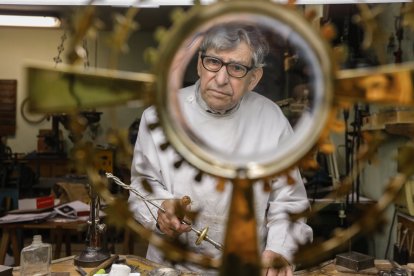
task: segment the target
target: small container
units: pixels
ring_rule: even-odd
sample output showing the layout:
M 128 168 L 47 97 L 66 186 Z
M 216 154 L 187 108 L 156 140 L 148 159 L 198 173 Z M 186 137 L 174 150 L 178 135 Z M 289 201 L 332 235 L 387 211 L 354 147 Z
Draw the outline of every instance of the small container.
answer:
M 20 263 L 21 261 L 20 272 L 20 276 L 36 276 L 51 275 L 50 268 L 52 257 L 52 248 L 51 244 L 45 243 L 42 242 L 42 235 L 34 235 L 32 244 L 22 249 L 21 254 Z
M 129 266 L 121 264 L 113 264 L 110 271 L 109 276 L 129 276 L 131 271 L 131 269 Z

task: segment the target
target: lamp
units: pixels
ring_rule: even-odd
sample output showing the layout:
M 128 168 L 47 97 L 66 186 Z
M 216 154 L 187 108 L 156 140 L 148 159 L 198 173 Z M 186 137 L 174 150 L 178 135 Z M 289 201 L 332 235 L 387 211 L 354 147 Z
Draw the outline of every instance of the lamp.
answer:
M 39 27 L 52 28 L 56 28 L 60 27 L 61 23 L 61 22 L 57 17 L 47 16 L 37 16 L 15 15 L 0 15 L 0 26 L 4 26 L 25 27 Z

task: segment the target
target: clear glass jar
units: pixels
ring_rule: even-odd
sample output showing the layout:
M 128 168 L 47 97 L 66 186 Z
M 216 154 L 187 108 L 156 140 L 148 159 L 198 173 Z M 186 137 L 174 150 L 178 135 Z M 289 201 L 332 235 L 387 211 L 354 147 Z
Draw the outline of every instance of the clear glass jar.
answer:
M 51 244 L 45 243 L 42 242 L 42 235 L 35 235 L 33 238 L 33 242 L 28 246 L 22 249 L 21 253 L 20 264 L 21 262 L 20 271 L 20 276 L 36 276 L 51 275 L 50 268 L 52 257 L 52 248 Z

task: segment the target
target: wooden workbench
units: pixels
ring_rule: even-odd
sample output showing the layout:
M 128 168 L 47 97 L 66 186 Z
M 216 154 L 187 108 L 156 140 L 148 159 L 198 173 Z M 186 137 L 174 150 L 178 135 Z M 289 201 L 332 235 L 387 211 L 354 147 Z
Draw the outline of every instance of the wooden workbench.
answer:
M 375 260 L 375 267 L 357 272 L 341 267 L 335 265 L 335 260 L 331 260 L 322 263 L 319 265 L 312 268 L 308 270 L 299 271 L 295 271 L 294 275 L 304 275 L 308 276 L 327 275 L 337 275 L 346 276 L 350 275 L 354 276 L 358 276 L 377 275 L 380 270 L 389 270 L 393 267 L 391 263 L 387 260 Z
M 52 276 L 77 276 L 81 274 L 75 269 L 74 260 L 75 256 L 70 256 L 59 259 L 53 260 L 51 267 Z M 151 270 L 158 268 L 165 267 L 161 265 L 148 260 L 144 258 L 139 256 L 127 255 L 126 256 L 122 255 L 119 259 L 125 259 L 125 263 L 136 268 L 141 274 L 143 276 L 147 275 Z M 13 276 L 20 276 L 20 267 L 13 267 Z M 196 275 L 201 276 L 197 273 L 183 273 L 182 276 L 194 276 Z M 95 268 L 83 268 L 84 271 L 89 274 Z
M 375 262 L 376 268 L 369 269 L 358 272 L 348 271 L 343 268 L 339 268 L 335 266 L 334 259 L 323 263 L 312 269 L 308 270 L 296 271 L 293 275 L 304 275 L 308 276 L 326 275 L 357 276 L 378 275 L 378 270 L 388 270 L 392 268 L 392 266 L 388 260 L 376 260 Z M 74 263 L 74 256 L 70 256 L 52 261 L 51 270 L 52 272 L 57 273 L 68 272 L 65 274 L 52 274 L 52 276 L 65 276 L 69 275 L 72 276 L 81 275 L 76 270 Z M 150 261 L 142 257 L 130 255 L 120 256 L 126 260 L 126 264 L 137 267 L 143 276 L 147 275 L 152 270 L 156 268 L 162 267 L 161 265 Z M 13 276 L 20 276 L 19 267 L 15 267 L 13 270 Z M 88 273 L 94 269 L 92 268 L 83 268 Z M 183 275 L 197 275 L 199 274 L 188 273 Z

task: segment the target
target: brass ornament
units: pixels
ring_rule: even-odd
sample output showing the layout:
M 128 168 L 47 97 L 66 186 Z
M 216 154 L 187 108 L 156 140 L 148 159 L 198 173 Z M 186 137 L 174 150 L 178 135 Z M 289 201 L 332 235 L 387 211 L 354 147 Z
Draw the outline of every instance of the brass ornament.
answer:
M 55 113 L 72 112 L 73 110 L 107 106 L 124 103 L 130 101 L 135 100 L 139 101 L 142 106 L 147 106 L 152 102 L 153 92 L 154 75 L 146 73 L 123 72 L 115 70 L 96 68 L 85 69 L 85 67 L 60 64 L 58 68 L 51 64 L 45 63 L 33 63 L 26 65 L 27 87 L 29 98 L 29 110 L 36 113 L 44 112 Z
M 70 28 L 72 34 L 68 48 L 67 57 L 69 64 L 78 64 L 84 61 L 87 57 L 84 48 L 82 44 L 85 38 L 89 36 L 91 37 L 95 36 L 97 30 L 102 27 L 102 22 L 96 18 L 96 7 L 92 5 L 88 5 L 86 8 L 77 10 L 72 21 L 71 20 L 69 28 Z
M 362 48 L 365 49 L 373 48 L 377 54 L 379 59 L 384 63 L 386 54 L 384 48 L 379 46 L 387 40 L 387 38 L 378 25 L 378 16 L 384 11 L 384 7 L 380 5 L 376 5 L 371 8 L 367 3 L 361 3 L 357 5 L 359 9 L 359 14 L 355 15 L 353 19 L 355 23 L 359 24 L 363 28 L 364 32 L 364 38 L 362 44 Z
M 186 21 L 174 25 L 171 31 L 162 40 L 159 51 L 158 64 L 155 69 L 158 75 L 157 84 L 157 110 L 163 129 L 174 148 L 191 164 L 209 174 L 232 179 L 237 177 L 237 170 L 245 170 L 249 179 L 257 179 L 271 175 L 275 172 L 287 169 L 310 150 L 318 138 L 328 117 L 332 99 L 332 83 L 330 83 L 332 72 L 330 61 L 329 49 L 323 40 L 319 39 L 316 31 L 308 25 L 306 20 L 293 10 L 286 8 L 286 6 L 265 1 L 258 1 L 253 3 L 249 1 L 231 1 L 223 3 L 222 2 L 203 7 L 196 7 L 188 12 Z M 255 160 L 245 167 L 237 165 L 223 157 L 212 156 L 208 150 L 200 147 L 200 143 L 189 138 L 180 124 L 182 114 L 175 110 L 171 103 L 176 101 L 175 96 L 177 87 L 171 87 L 169 81 L 180 77 L 171 75 L 170 69 L 176 54 L 183 42 L 196 33 L 212 20 L 218 21 L 225 20 L 225 16 L 246 13 L 247 20 L 254 20 L 255 15 L 259 22 L 262 17 L 268 20 L 273 19 L 288 25 L 296 32 L 302 36 L 307 45 L 315 54 L 315 59 L 320 64 L 314 64 L 318 69 L 323 78 L 317 81 L 325 94 L 316 96 L 319 100 L 317 109 L 315 106 L 312 114 L 319 123 L 315 123 L 302 134 L 309 138 L 295 141 L 301 146 L 295 152 L 279 156 L 268 162 L 262 162 Z
M 360 11 L 359 15 L 354 16 L 353 21 L 360 25 L 361 25 L 364 30 L 364 39 L 361 46 L 365 49 L 368 49 L 374 43 L 376 38 L 379 33 L 378 27 L 377 20 L 378 15 L 383 11 L 382 7 L 378 5 L 371 9 L 366 3 L 357 4 Z
M 110 68 L 117 68 L 118 58 L 120 52 L 123 53 L 129 51 L 127 41 L 133 31 L 137 30 L 139 26 L 134 20 L 135 15 L 139 12 L 139 9 L 135 7 L 130 7 L 127 11 L 125 15 L 117 14 L 115 17 L 115 25 L 114 30 L 110 39 L 109 40 L 109 44 L 113 51 L 112 51 L 110 59 Z
M 234 188 L 246 187 L 244 178 L 239 174 L 241 169 L 248 179 L 268 179 L 280 175 L 288 175 L 289 170 L 296 166 L 317 167 L 312 153 L 317 149 L 329 154 L 334 150 L 332 144 L 326 140 L 331 130 L 339 132 L 344 130 L 344 123 L 338 120 L 335 114 L 339 108 L 348 106 L 358 100 L 381 103 L 386 101 L 390 103 L 390 99 L 380 96 L 374 99 L 362 94 L 349 93 L 350 89 L 346 90 L 349 84 L 355 85 L 361 78 L 385 71 L 395 71 L 398 80 L 404 80 L 399 87 L 406 84 L 411 87 L 404 69 L 399 67 L 390 69 L 386 66 L 369 70 L 359 70 L 340 71 L 336 64 L 341 62 L 346 55 L 346 48 L 337 48 L 337 63 L 330 65 L 337 70 L 334 87 L 335 92 L 333 102 L 327 105 L 331 108 L 329 118 L 325 121 L 323 130 L 317 131 L 318 137 L 306 151 L 301 153 L 301 157 L 276 169 L 264 165 L 259 176 L 249 172 L 249 168 L 233 168 L 214 159 L 209 162 L 208 158 L 197 150 L 201 150 L 181 133 L 177 133 L 177 127 L 166 112 L 170 109 L 168 102 L 168 93 L 172 93 L 167 84 L 169 71 L 174 54 L 179 50 L 180 41 L 185 41 L 186 35 L 194 30 L 190 27 L 199 26 L 208 21 L 204 16 L 209 15 L 211 20 L 222 13 L 243 12 L 237 9 L 246 4 L 242 1 L 231 1 L 222 6 L 220 4 L 212 5 L 211 10 L 193 9 L 196 16 L 190 12 L 187 18 L 198 17 L 199 24 L 179 24 L 175 25 L 169 36 L 165 36 L 165 40 L 170 42 L 169 46 L 161 45 L 158 59 L 163 61 L 164 70 L 158 67 L 157 71 L 160 75 L 158 86 L 158 113 L 161 118 L 161 123 L 172 145 L 190 163 L 210 174 L 225 178 L 234 178 Z M 304 245 L 299 248 L 295 257 L 295 262 L 311 265 L 321 261 L 326 254 L 342 246 L 351 239 L 362 233 L 372 231 L 383 225 L 384 221 L 382 215 L 388 205 L 392 203 L 398 192 L 406 180 L 406 175 L 398 175 L 389 182 L 384 195 L 374 207 L 367 212 L 364 216 L 348 229 L 333 233 L 332 238 L 318 245 Z M 376 150 L 385 139 L 381 135 L 365 135 L 365 143 L 357 156 L 358 162 L 364 163 L 375 158 Z M 376 8 L 372 11 L 362 7 L 361 23 L 365 24 L 367 36 L 364 44 L 368 47 L 373 42 L 372 35 L 375 31 L 376 17 L 380 12 L 380 8 Z M 338 184 L 338 189 L 326 197 L 340 200 L 350 192 L 352 182 L 362 169 L 363 165 L 354 169 L 345 180 Z M 400 88 L 402 96 L 394 98 L 391 101 L 396 104 L 400 103 L 411 104 L 411 88 L 404 94 Z M 336 32 L 328 25 L 321 29 L 321 35 L 326 39 L 331 40 Z M 241 258 L 248 258 L 240 263 L 235 263 L 241 267 L 246 263 L 252 262 L 258 264 L 254 256 L 246 254 L 239 254 Z M 237 216 L 231 211 L 231 222 L 229 226 L 235 225 L 238 229 L 247 221 L 237 222 Z M 292 221 L 304 216 L 311 216 L 321 209 L 318 208 L 311 213 L 291 215 Z M 241 243 L 233 239 L 225 241 L 225 246 L 233 246 Z M 273 10 L 270 4 L 264 1 L 253 4 L 266 6 L 268 10 Z M 241 198 L 235 210 L 239 210 L 246 198 Z M 257 11 L 255 7 L 248 7 L 247 10 L 253 14 Z M 225 258 L 223 265 L 225 272 L 228 265 Z M 409 64 L 407 72 L 413 72 Z M 335 61 L 334 57 L 329 57 L 329 61 Z M 191 149 L 191 153 L 187 151 L 187 147 Z M 319 49 L 324 47 L 318 44 Z M 187 22 L 193 22 L 189 18 Z M 233 252 L 232 249 L 224 249 Z M 214 10 L 213 6 L 219 10 Z M 321 36 L 317 40 L 322 40 Z M 328 73 L 326 78 L 330 78 Z M 243 229 L 248 229 L 247 225 Z
M 403 26 L 408 26 L 412 31 L 414 28 L 414 3 L 412 2 L 408 3 L 406 3 L 406 6 L 402 8 L 402 9 L 403 23 L 402 21 Z
M 207 7 L 194 7 L 187 15 L 186 20 L 177 22 L 167 36 L 163 33 L 155 70 L 158 74 L 156 106 L 161 125 L 168 139 L 168 143 L 190 164 L 200 169 L 200 173 L 195 177 L 195 181 L 200 181 L 203 173 L 231 180 L 233 187 L 232 199 L 230 208 L 220 274 L 225 275 L 235 274 L 240 275 L 258 275 L 262 266 L 257 249 L 256 221 L 252 207 L 253 183 L 263 178 L 282 176 L 286 177 L 289 184 L 296 185 L 288 172 L 298 165 L 298 161 L 310 152 L 313 148 L 315 143 L 321 143 L 320 136 L 324 128 L 319 128 L 327 122 L 332 99 L 331 91 L 332 87 L 331 78 L 333 68 L 329 62 L 331 58 L 329 48 L 305 19 L 292 10 L 284 6 L 264 1 L 231 1 L 216 3 Z M 319 78 L 315 82 L 319 84 L 319 89 L 323 91 L 322 95 L 315 96 L 319 101 L 312 110 L 313 119 L 318 122 L 311 127 L 311 131 L 302 136 L 307 138 L 299 142 L 300 147 L 295 147 L 294 151 L 290 150 L 288 154 L 274 158 L 268 162 L 262 163 L 255 160 L 244 164 L 234 163 L 220 156 L 210 154 L 199 141 L 190 139 L 195 136 L 184 131 L 189 127 L 180 125 L 184 116 L 171 105 L 177 101 L 175 94 L 179 87 L 175 81 L 180 80 L 181 74 L 174 75 L 175 62 L 185 59 L 180 54 L 180 47 L 184 47 L 188 40 L 196 40 L 198 35 L 213 25 L 234 20 L 235 15 L 254 22 L 260 25 L 267 20 L 274 20 L 281 24 L 286 24 L 303 39 L 307 47 L 313 51 L 315 64 L 310 67 L 315 69 Z M 324 29 L 327 36 L 333 34 L 328 26 Z M 220 180 L 217 186 L 219 190 L 224 187 Z M 185 62 L 181 62 L 181 66 L 185 66 Z M 165 149 L 166 144 L 160 145 Z M 328 152 L 328 145 L 324 148 Z

